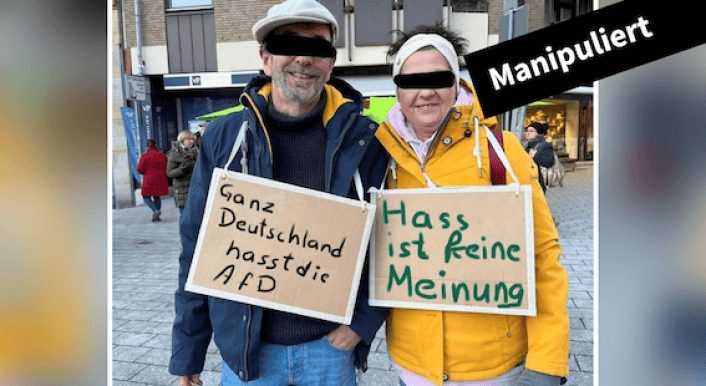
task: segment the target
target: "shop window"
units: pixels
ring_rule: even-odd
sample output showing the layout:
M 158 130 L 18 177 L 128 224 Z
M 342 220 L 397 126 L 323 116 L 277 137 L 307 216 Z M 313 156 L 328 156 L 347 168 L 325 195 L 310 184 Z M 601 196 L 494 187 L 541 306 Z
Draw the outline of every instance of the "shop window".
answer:
M 355 46 L 367 46 L 388 45 L 392 43 L 392 36 L 389 32 L 393 30 L 392 19 L 392 8 L 390 2 L 375 0 L 357 0 L 355 3 Z
M 548 100 L 533 103 L 527 106 L 527 111 L 525 118 L 524 127 L 528 126 L 533 122 L 547 123 L 550 126 L 545 137 L 554 146 L 554 150 L 559 154 L 570 153 L 572 158 L 576 158 L 577 153 L 578 127 L 578 103 L 571 101 Z
M 336 48 L 344 47 L 347 40 L 347 36 L 348 32 L 346 29 L 344 19 L 345 7 L 345 2 L 340 0 L 319 0 L 319 2 L 331 12 L 338 24 L 339 28 L 339 35 L 337 40 L 334 45 Z
M 407 0 L 403 3 L 404 15 L 404 30 L 409 31 L 420 25 L 433 25 L 437 23 L 441 23 L 443 19 L 443 1 L 439 0 L 432 1 L 424 0 Z
M 555 23 L 565 21 L 592 11 L 592 2 L 589 0 L 550 0 L 550 9 L 552 9 L 553 15 L 552 23 L 553 21 Z
M 586 111 L 586 117 L 585 121 L 586 129 L 586 135 L 585 139 L 586 147 L 584 154 L 585 160 L 594 160 L 594 143 L 593 120 L 593 104 L 591 101 Z

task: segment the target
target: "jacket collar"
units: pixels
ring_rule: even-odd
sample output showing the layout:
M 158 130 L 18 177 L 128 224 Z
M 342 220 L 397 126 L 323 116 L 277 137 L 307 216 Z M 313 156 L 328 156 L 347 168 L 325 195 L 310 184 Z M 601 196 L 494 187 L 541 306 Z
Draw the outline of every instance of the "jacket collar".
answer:
M 480 128 L 484 125 L 492 129 L 497 123 L 497 119 L 493 116 L 485 118 L 483 114 L 473 86 L 466 79 L 461 79 L 461 89 L 455 105 L 442 124 L 438 131 L 442 133 L 444 137 L 449 137 L 452 144 L 466 137 L 465 132 L 468 130 L 475 131 L 473 117 L 478 115 Z M 387 113 L 387 121 L 382 124 L 376 136 L 384 143 L 389 143 L 391 140 L 397 142 L 401 146 L 395 147 L 399 153 L 393 156 L 399 161 L 403 158 L 417 159 L 415 151 L 408 145 L 407 134 L 400 134 L 407 132 L 405 125 L 405 120 L 398 103 Z M 461 122 L 461 124 L 451 124 L 454 122 Z M 433 145 L 428 151 L 432 151 Z
M 363 96 L 349 84 L 343 80 L 332 76 L 324 89 L 327 96 L 326 103 L 323 116 L 324 126 L 327 126 L 331 119 L 335 116 L 336 112 L 346 104 L 351 103 L 351 107 L 358 111 L 363 111 L 364 100 Z M 252 79 L 245 88 L 240 98 L 240 102 L 247 107 L 258 109 L 258 114 L 266 115 L 268 105 L 268 101 L 272 93 L 272 81 L 270 76 L 261 75 Z

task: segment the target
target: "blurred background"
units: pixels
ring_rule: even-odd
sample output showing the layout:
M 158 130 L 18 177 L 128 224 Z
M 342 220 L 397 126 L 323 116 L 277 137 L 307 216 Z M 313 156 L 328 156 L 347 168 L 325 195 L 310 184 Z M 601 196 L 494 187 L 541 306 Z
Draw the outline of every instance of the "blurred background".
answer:
M 83 385 L 106 384 L 108 379 L 107 290 L 108 213 L 107 142 L 107 6 L 106 2 L 70 1 L 4 0 L 0 3 L 0 118 L 2 130 L 2 149 L 0 153 L 0 385 Z
M 598 311 L 596 379 L 600 385 L 706 385 L 706 192 L 706 68 L 702 64 L 706 55 L 706 44 L 697 47 L 600 81 L 598 85 L 598 188 L 597 211 Z M 601 1 L 602 7 L 616 1 Z M 694 31 L 699 27 L 686 26 Z
M 600 81 L 598 88 L 598 270 L 598 379 L 601 385 L 706 385 L 706 68 L 702 64 L 706 55 L 706 46 L 697 47 Z
M 0 5 L 0 118 L 4 128 L 0 164 L 0 385 L 89 385 L 109 383 L 108 284 L 110 196 L 108 153 L 108 3 L 80 1 L 3 0 Z M 701 46 L 603 80 L 597 86 L 597 185 L 598 306 L 596 382 L 601 385 L 702 385 L 706 383 L 706 166 L 706 46 Z

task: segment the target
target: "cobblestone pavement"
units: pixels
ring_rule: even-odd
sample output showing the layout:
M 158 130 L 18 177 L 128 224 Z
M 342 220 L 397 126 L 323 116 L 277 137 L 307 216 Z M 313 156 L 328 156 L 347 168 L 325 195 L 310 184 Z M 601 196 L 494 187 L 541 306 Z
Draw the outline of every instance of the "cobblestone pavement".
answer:
M 114 386 L 177 385 L 176 377 L 169 374 L 167 369 L 171 350 L 171 329 L 174 318 L 174 293 L 177 286 L 178 256 L 181 248 L 177 229 L 179 213 L 171 199 L 163 199 L 162 222 L 152 224 L 150 210 L 143 204 L 134 208 L 113 210 L 112 279 L 112 377 Z M 547 193 L 547 199 L 558 224 L 563 250 L 562 261 L 569 275 L 570 285 L 568 308 L 571 322 L 570 375 L 568 385 L 586 386 L 593 385 L 594 310 L 593 207 L 593 163 L 584 163 L 565 175 L 564 188 L 552 188 Z M 391 367 L 384 340 L 384 325 L 374 340 L 369 358 L 369 369 L 361 379 L 366 386 L 390 386 L 399 384 L 395 373 Z M 202 379 L 206 386 L 220 385 L 221 357 L 213 342 L 209 348 Z

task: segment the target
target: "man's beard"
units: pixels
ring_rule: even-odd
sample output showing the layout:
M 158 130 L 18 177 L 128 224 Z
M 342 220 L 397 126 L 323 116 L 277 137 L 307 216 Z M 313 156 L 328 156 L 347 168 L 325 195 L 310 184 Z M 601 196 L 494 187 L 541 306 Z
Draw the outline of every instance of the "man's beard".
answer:
M 324 77 L 319 73 L 309 68 L 301 68 L 290 65 L 281 70 L 276 67 L 273 71 L 273 82 L 287 99 L 293 101 L 301 103 L 308 103 L 317 101 L 324 86 Z M 305 84 L 296 82 L 297 78 L 286 73 L 296 72 L 315 77 L 313 84 Z M 294 80 L 296 84 L 292 87 L 287 81 L 286 77 L 287 75 Z

